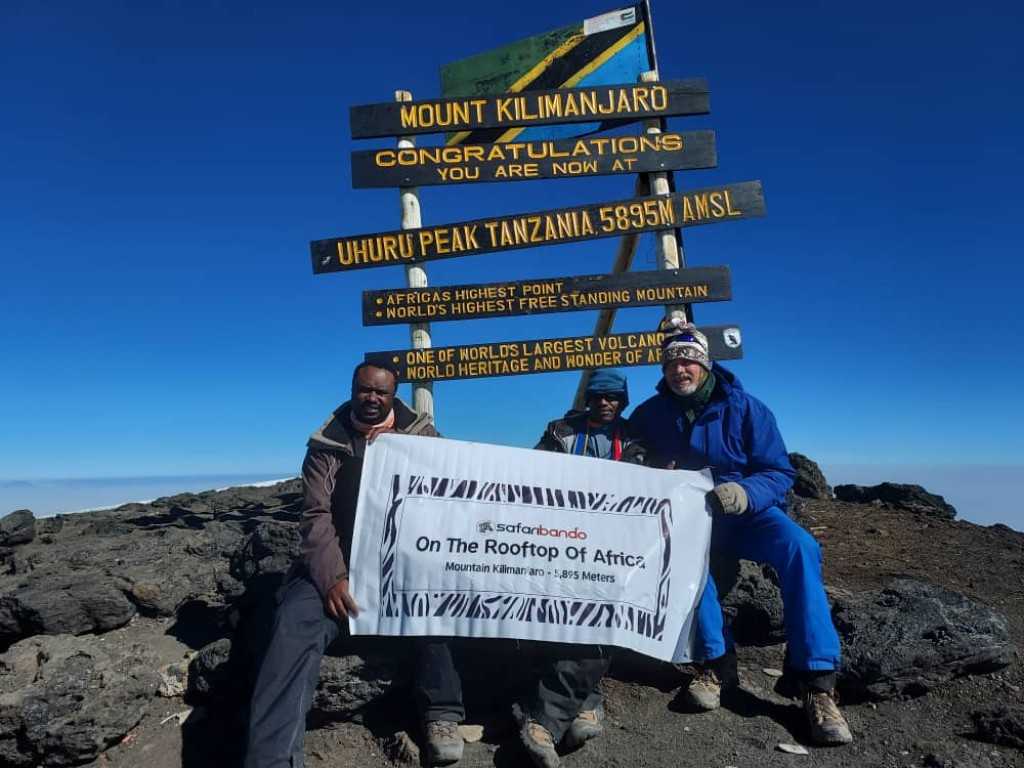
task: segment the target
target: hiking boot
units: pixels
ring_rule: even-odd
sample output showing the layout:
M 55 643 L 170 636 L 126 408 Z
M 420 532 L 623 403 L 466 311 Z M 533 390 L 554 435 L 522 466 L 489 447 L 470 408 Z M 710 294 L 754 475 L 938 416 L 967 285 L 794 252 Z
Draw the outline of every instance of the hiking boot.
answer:
M 520 738 L 534 765 L 538 768 L 560 768 L 560 759 L 556 751 L 552 734 L 544 726 L 532 719 L 527 719 L 522 725 L 520 731 Z
M 852 742 L 853 737 L 848 724 L 838 706 L 835 691 L 819 691 L 811 689 L 806 689 L 803 694 L 803 706 L 810 726 L 811 738 L 814 743 L 822 746 L 846 744 Z
M 702 711 L 712 711 L 720 708 L 722 688 L 721 680 L 715 670 L 707 666 L 701 666 L 681 697 L 683 702 L 692 708 Z
M 451 764 L 460 760 L 463 754 L 464 742 L 459 732 L 457 723 L 441 720 L 425 722 L 424 729 L 426 744 L 427 761 L 429 765 L 438 766 Z
M 593 709 L 581 710 L 571 724 L 564 737 L 562 744 L 567 749 L 573 750 L 582 746 L 585 742 L 602 734 L 604 729 L 603 725 L 604 713 L 603 706 L 599 704 Z

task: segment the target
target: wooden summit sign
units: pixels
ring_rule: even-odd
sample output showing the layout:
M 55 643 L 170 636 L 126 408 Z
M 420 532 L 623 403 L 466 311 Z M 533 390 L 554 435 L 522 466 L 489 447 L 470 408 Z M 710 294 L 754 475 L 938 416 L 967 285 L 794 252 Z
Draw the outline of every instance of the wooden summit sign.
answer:
M 448 146 L 426 146 L 353 152 L 351 158 L 353 188 L 400 187 L 555 178 L 713 168 L 717 163 L 714 131 L 705 130 L 691 132 L 581 138 L 557 141 L 512 142 L 495 144 L 464 144 Z
M 709 96 L 706 80 L 697 79 L 647 83 L 529 91 L 488 96 L 451 98 L 408 102 L 390 102 L 350 107 L 350 126 L 352 139 L 499 128 L 523 127 L 602 121 L 625 121 L 643 118 L 708 114 Z
M 765 208 L 761 182 L 751 181 L 666 195 L 652 196 L 421 228 L 314 241 L 310 244 L 313 272 L 318 274 L 496 252 L 536 246 L 558 244 L 669 228 L 693 226 L 763 216 Z
M 365 326 L 418 322 L 429 322 L 574 311 L 614 307 L 618 308 L 730 300 L 731 296 L 730 271 L 722 267 L 632 272 L 610 275 L 597 275 L 551 278 L 499 283 L 363 291 L 363 322 Z
M 401 382 L 436 381 L 598 368 L 660 364 L 662 334 L 658 332 L 632 332 L 593 337 L 589 336 L 489 343 L 457 346 L 372 352 L 365 355 L 366 362 L 386 363 L 397 368 Z M 742 336 L 738 326 L 706 326 L 699 329 L 708 337 L 710 355 L 715 360 L 742 358 Z

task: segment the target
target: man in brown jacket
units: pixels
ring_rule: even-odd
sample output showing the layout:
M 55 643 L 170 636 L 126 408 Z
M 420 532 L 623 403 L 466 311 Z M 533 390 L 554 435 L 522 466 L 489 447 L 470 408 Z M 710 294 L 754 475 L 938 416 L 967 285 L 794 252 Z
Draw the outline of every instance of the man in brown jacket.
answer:
M 278 595 L 278 604 L 267 650 L 256 681 L 251 702 L 246 768 L 302 768 L 305 721 L 319 677 L 320 664 L 325 648 L 341 634 L 348 614 L 357 615 L 359 609 L 350 592 L 349 562 L 365 446 L 381 433 L 393 431 L 411 435 L 438 436 L 429 416 L 417 414 L 395 397 L 398 377 L 393 369 L 363 362 L 353 372 L 351 400 L 341 405 L 309 440 L 302 471 L 304 494 L 301 523 L 302 555 Z M 464 717 L 461 683 L 446 641 L 424 637 L 411 641 L 415 651 L 414 689 L 426 735 L 428 760 L 436 766 L 451 763 L 461 758 L 463 743 L 456 726 Z

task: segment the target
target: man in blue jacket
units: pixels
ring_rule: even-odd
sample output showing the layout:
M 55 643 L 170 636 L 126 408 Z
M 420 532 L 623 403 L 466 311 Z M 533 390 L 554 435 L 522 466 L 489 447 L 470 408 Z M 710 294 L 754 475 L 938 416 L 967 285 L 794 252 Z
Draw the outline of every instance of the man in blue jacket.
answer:
M 780 578 L 788 645 L 788 663 L 797 674 L 814 743 L 839 744 L 851 742 L 852 734 L 836 703 L 834 691 L 840 648 L 822 581 L 820 548 L 815 539 L 780 509 L 795 474 L 772 413 L 763 403 L 745 392 L 735 375 L 709 359 L 707 339 L 691 324 L 668 319 L 660 328 L 666 335 L 662 344 L 663 378 L 656 387 L 658 393 L 637 407 L 630 419 L 631 430 L 646 444 L 651 465 L 690 470 L 711 467 L 716 485 L 706 498 L 713 516 L 711 549 L 775 567 Z M 695 656 L 702 664 L 684 696 L 692 706 L 706 711 L 719 707 L 722 687 L 738 684 L 735 653 L 725 634 L 715 583 L 710 574 L 698 608 Z

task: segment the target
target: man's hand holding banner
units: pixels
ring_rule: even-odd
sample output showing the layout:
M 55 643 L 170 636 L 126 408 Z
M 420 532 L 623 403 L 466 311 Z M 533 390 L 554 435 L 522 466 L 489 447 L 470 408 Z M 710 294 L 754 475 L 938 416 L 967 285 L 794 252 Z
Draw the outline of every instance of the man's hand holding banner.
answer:
M 352 595 L 363 611 L 349 620 L 352 634 L 420 635 L 510 638 L 620 646 L 664 660 L 688 661 L 696 606 L 705 580 L 711 525 L 704 498 L 713 485 L 709 472 L 664 471 L 596 459 L 444 439 L 425 440 L 389 434 L 376 439 L 365 456 L 352 554 Z

